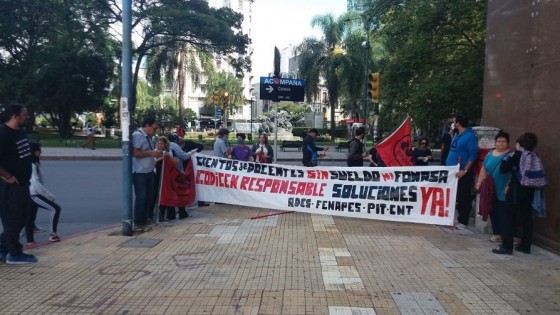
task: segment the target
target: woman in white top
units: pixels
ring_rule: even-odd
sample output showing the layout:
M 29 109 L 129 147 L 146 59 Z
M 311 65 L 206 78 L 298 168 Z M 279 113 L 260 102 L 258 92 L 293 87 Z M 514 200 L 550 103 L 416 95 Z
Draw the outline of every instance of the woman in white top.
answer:
M 32 164 L 32 174 L 30 182 L 30 193 L 34 206 L 48 210 L 51 214 L 51 233 L 49 237 L 49 241 L 54 242 L 60 241 L 57 231 L 57 227 L 59 220 L 61 208 L 55 201 L 55 196 L 44 187 L 42 175 L 40 168 L 41 145 L 38 143 L 30 143 L 32 154 L 33 163 Z M 32 220 L 28 220 L 26 224 L 26 230 L 28 245 L 33 244 L 33 239 L 34 217 Z
M 254 144 L 252 148 L 253 156 L 253 161 L 260 163 L 272 163 L 273 157 L 274 155 L 272 147 L 268 143 L 267 135 L 263 133 L 259 135 L 258 142 Z

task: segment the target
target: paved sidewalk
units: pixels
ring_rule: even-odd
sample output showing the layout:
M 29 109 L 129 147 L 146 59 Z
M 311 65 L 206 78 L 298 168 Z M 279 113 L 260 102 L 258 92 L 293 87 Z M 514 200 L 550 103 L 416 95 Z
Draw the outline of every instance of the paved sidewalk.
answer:
M 490 251 L 493 245 L 486 235 L 421 224 L 408 224 L 299 213 L 289 213 L 251 220 L 253 216 L 269 214 L 270 210 L 220 204 L 193 210 L 189 218 L 155 226 L 145 233 L 131 237 L 120 236 L 120 227 L 64 239 L 60 242 L 28 250 L 39 258 L 39 263 L 32 265 L 0 265 L 0 314 L 341 314 L 523 314 L 530 313 L 547 314 L 560 313 L 560 257 L 535 246 L 531 255 L 515 252 L 513 256 L 494 255 Z

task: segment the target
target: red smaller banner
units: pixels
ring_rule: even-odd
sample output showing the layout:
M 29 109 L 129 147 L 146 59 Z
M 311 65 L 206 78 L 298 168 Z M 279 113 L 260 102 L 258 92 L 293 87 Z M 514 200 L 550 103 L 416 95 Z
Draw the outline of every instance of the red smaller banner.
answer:
M 162 178 L 160 194 L 160 205 L 171 207 L 177 207 L 190 205 L 195 199 L 195 187 L 193 166 L 191 160 L 188 160 L 185 168 L 185 172 L 181 173 L 177 168 L 172 158 L 167 155 L 164 160 L 162 172 Z
M 410 130 L 410 117 L 407 117 L 393 133 L 376 146 L 377 153 L 381 158 L 385 165 L 390 167 L 397 166 L 412 166 L 412 140 Z

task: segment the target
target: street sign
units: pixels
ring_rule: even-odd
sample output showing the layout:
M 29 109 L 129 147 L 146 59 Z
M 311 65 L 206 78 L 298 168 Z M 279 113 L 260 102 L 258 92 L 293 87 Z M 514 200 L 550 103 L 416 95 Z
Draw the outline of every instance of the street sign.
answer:
M 215 110 L 215 117 L 217 118 L 221 118 L 223 116 L 223 112 L 221 108 L 216 107 Z
M 304 101 L 304 94 L 305 80 L 292 79 L 286 78 L 262 77 L 260 79 L 260 100 L 285 101 L 301 102 Z

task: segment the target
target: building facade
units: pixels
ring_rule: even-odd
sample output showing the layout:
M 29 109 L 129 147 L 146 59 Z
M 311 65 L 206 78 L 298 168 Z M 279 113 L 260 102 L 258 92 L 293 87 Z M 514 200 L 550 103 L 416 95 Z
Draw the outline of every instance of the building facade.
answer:
M 560 212 L 555 210 L 560 209 L 560 194 L 556 193 L 560 187 L 560 164 L 555 162 L 560 160 L 558 136 L 560 133 L 559 114 L 557 107 L 560 102 L 560 81 L 557 76 L 560 71 L 560 34 L 557 30 L 560 25 L 558 18 L 560 14 L 560 1 L 516 1 L 506 2 L 495 0 L 489 0 L 488 5 L 485 70 L 484 83 L 482 125 L 498 127 L 510 133 L 512 149 L 517 138 L 524 132 L 534 132 L 538 138 L 537 153 L 541 156 L 550 185 L 545 188 L 547 211 L 547 217 L 543 219 L 535 218 L 534 225 L 535 241 L 560 253 Z

